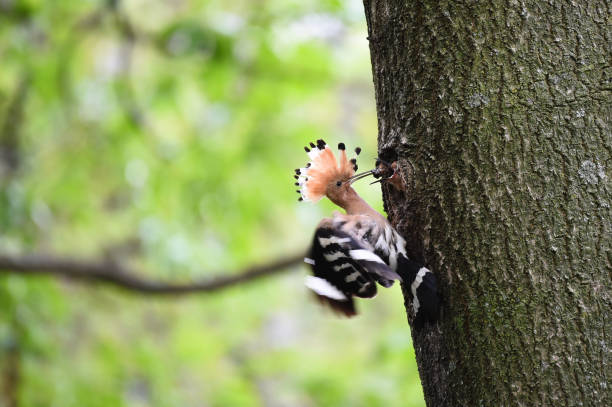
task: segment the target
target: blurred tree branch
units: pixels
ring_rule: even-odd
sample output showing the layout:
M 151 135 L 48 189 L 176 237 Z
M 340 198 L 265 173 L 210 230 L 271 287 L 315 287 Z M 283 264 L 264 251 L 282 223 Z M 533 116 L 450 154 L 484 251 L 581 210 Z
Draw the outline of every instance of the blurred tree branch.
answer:
M 291 267 L 296 266 L 303 261 L 304 254 L 300 253 L 264 264 L 247 267 L 236 272 L 219 271 L 211 277 L 196 281 L 183 283 L 173 283 L 149 279 L 140 274 L 113 261 L 88 261 L 69 258 L 35 254 L 19 255 L 10 255 L 0 254 L 0 273 L 12 273 L 26 276 L 35 275 L 48 275 L 56 277 L 66 277 L 80 280 L 86 283 L 107 283 L 131 291 L 149 294 L 186 294 L 216 291 L 263 277 L 286 271 Z

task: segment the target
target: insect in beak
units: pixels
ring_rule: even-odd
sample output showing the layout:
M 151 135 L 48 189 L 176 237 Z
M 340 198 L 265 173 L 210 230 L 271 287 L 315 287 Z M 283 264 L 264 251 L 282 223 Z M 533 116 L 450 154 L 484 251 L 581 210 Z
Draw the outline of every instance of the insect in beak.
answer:
M 404 182 L 401 178 L 397 168 L 398 167 L 397 162 L 388 163 L 378 158 L 376 161 L 376 167 L 374 171 L 374 177 L 378 179 L 370 184 L 381 183 L 383 181 L 387 181 L 394 186 L 397 190 L 405 190 Z

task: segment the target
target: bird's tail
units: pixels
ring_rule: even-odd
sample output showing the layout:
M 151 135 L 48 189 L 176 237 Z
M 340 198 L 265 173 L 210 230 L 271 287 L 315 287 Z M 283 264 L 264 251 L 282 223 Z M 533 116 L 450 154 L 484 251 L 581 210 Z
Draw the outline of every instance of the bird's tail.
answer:
M 409 290 L 412 297 L 412 307 L 414 315 L 414 325 L 420 328 L 427 322 L 435 322 L 439 316 L 440 300 L 437 291 L 437 283 L 435 275 L 428 269 L 421 264 L 413 261 L 400 254 L 398 258 L 398 272 L 406 286 Z

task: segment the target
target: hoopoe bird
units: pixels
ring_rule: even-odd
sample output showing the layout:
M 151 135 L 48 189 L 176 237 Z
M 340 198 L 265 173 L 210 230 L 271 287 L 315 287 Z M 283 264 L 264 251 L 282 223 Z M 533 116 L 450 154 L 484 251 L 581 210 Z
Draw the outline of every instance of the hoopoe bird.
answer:
M 310 251 L 304 261 L 311 266 L 313 275 L 306 277 L 306 286 L 315 293 L 319 300 L 340 313 L 350 317 L 357 314 L 353 297 L 370 298 L 377 294 L 377 283 L 389 288 L 397 279 L 407 286 L 412 297 L 413 325 L 420 327 L 426 322 L 436 320 L 439 312 L 439 302 L 435 275 L 423 265 L 409 259 L 406 253 L 406 242 L 384 217 L 364 201 L 351 186 L 353 182 L 371 175 L 383 182 L 388 182 L 400 189 L 403 184 L 396 169 L 396 163 L 389 165 L 378 160 L 375 169 L 358 174 L 356 158 L 348 160 L 343 142 L 338 145 L 338 159 L 323 139 L 304 147 L 310 159 L 305 167 L 296 169 L 294 175 L 300 196 L 298 200 L 316 202 L 325 196 L 345 210 L 346 214 L 335 212 L 332 217 L 323 219 L 317 226 Z M 354 150 L 357 156 L 362 150 L 358 147 Z

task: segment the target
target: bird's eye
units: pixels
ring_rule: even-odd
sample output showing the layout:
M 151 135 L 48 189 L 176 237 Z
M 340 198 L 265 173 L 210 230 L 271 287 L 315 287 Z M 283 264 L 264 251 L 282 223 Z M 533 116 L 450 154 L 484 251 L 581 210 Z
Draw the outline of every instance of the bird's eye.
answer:
M 343 184 L 342 183 L 341 181 L 337 181 L 336 185 L 339 187 Z

